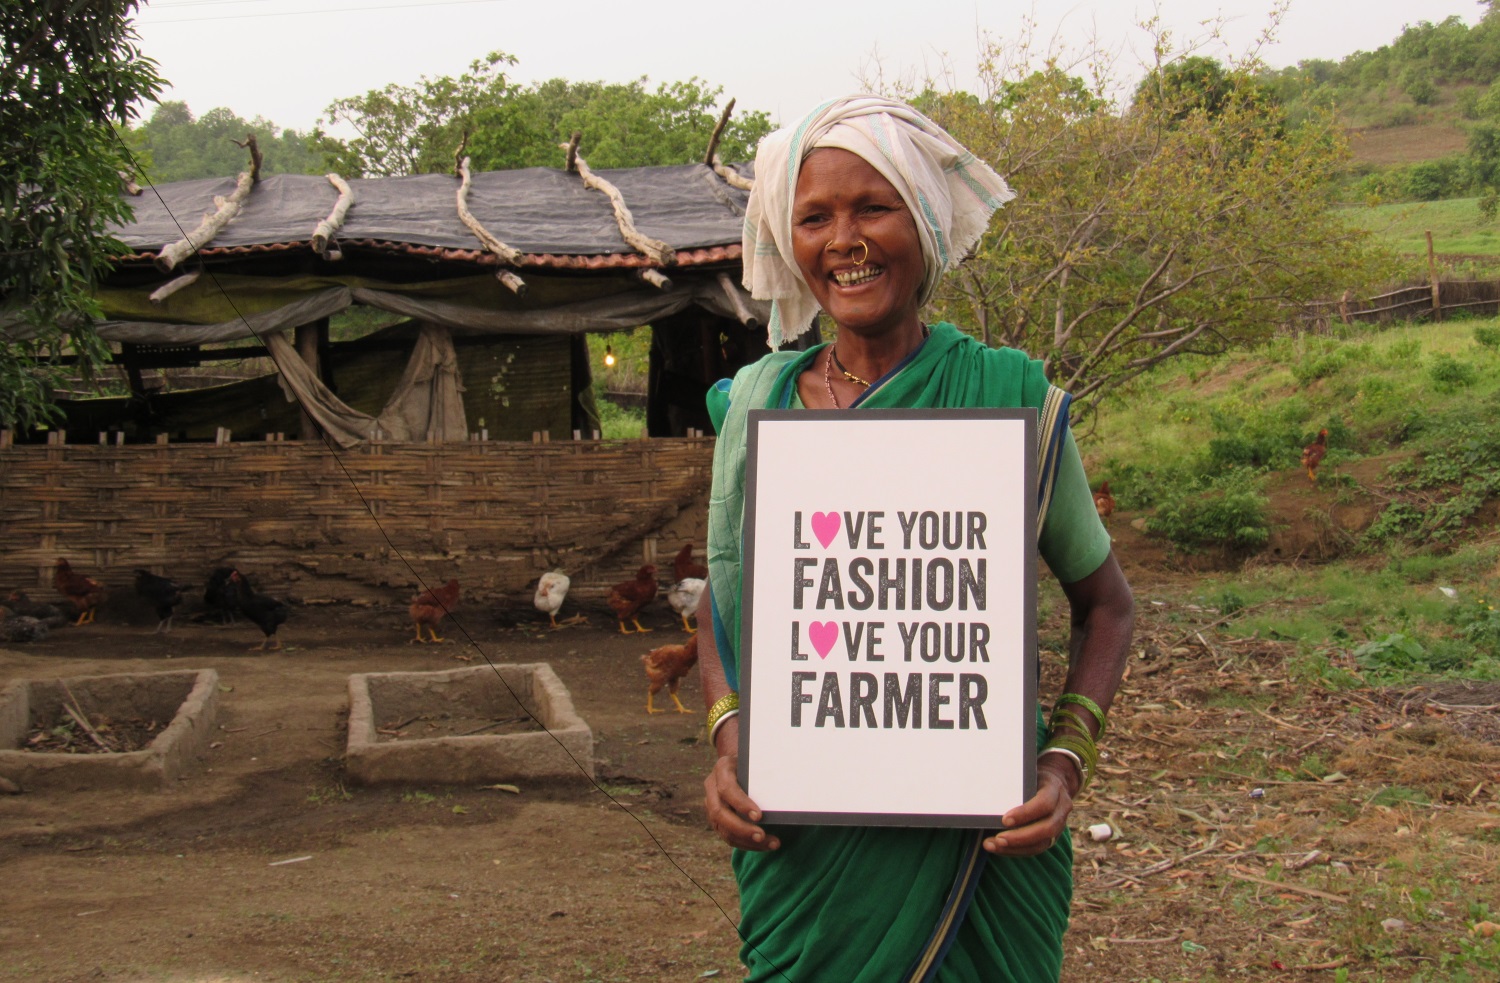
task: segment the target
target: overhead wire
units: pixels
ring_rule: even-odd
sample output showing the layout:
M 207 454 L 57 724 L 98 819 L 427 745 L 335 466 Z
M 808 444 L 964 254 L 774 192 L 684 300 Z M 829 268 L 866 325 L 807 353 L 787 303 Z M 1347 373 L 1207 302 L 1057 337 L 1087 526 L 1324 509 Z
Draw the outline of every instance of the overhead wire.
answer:
M 259 12 L 206 17 L 185 17 L 159 20 L 149 18 L 142 20 L 141 24 L 152 26 L 198 22 L 294 16 L 304 16 L 421 8 L 429 8 L 464 5 L 501 3 L 507 0 L 432 0 L 432 2 L 412 2 L 373 6 Z M 212 4 L 215 0 L 183 0 L 182 6 L 197 3 Z M 224 2 L 258 2 L 258 0 L 224 0 Z
M 463 622 L 439 603 L 452 624 L 464 637 L 468 646 L 479 655 L 523 711 L 558 745 L 593 788 L 639 825 L 658 850 L 687 881 L 713 904 L 741 941 L 753 947 L 733 918 L 716 897 L 674 858 L 651 828 L 623 802 L 614 796 L 594 778 L 568 747 L 520 698 L 481 645 L 475 640 Z M 379 534 L 391 551 L 406 568 L 423 591 L 431 590 L 420 573 L 391 538 L 324 428 L 316 426 L 316 432 L 324 447 L 343 475 Z M 141 175 L 150 191 L 155 195 L 172 223 L 186 239 L 187 233 L 160 192 L 114 126 L 110 128 L 135 171 Z M 204 264 L 203 272 L 256 342 L 269 351 L 262 336 L 247 319 L 211 269 Z M 786 983 L 796 983 L 764 953 L 760 953 Z M 306 412 L 301 396 L 297 394 L 298 405 Z

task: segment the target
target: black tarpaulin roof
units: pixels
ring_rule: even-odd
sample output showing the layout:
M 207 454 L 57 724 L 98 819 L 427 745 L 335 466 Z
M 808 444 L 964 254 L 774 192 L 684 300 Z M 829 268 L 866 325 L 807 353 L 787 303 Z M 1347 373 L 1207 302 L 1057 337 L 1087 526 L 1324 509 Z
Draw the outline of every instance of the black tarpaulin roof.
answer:
M 473 174 L 467 207 L 493 236 L 526 254 L 595 255 L 636 254 L 621 236 L 609 199 L 602 193 L 585 188 L 579 174 L 547 167 Z M 734 188 L 703 164 L 595 171 L 619 189 L 639 231 L 680 251 L 739 245 L 748 192 Z M 448 174 L 350 180 L 354 201 L 336 238 L 458 250 L 483 249 L 459 218 L 455 201 L 460 179 Z M 270 175 L 256 184 L 238 215 L 205 247 L 205 251 L 234 251 L 309 241 L 317 224 L 331 212 L 339 194 L 324 176 Z M 193 230 L 205 214 L 217 210 L 213 198 L 233 193 L 235 178 L 194 180 L 158 185 L 134 200 L 134 220 L 114 233 L 137 254 L 153 254 Z

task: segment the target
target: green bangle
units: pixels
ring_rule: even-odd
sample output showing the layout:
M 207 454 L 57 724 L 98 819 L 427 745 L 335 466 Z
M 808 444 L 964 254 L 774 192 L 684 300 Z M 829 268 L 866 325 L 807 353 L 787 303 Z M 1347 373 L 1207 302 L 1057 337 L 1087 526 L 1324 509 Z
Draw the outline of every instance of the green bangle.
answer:
M 1074 730 L 1091 742 L 1096 741 L 1082 717 L 1070 710 L 1064 709 L 1058 709 L 1053 712 L 1050 724 L 1050 730 L 1055 731 L 1062 727 L 1067 727 Z
M 1081 761 L 1082 779 L 1078 792 L 1082 794 L 1090 785 L 1097 767 L 1098 751 L 1091 741 L 1069 734 L 1054 734 L 1047 741 L 1039 752 L 1039 756 L 1051 750 L 1069 752 Z
M 739 709 L 739 694 L 734 691 L 730 691 L 716 701 L 709 710 L 706 723 L 708 729 L 711 734 L 720 718 L 731 711 Z
M 1058 709 L 1069 704 L 1079 706 L 1091 714 L 1099 726 L 1098 738 L 1103 738 L 1107 724 L 1106 714 L 1093 700 L 1081 694 L 1068 692 L 1061 695 L 1053 706 Z

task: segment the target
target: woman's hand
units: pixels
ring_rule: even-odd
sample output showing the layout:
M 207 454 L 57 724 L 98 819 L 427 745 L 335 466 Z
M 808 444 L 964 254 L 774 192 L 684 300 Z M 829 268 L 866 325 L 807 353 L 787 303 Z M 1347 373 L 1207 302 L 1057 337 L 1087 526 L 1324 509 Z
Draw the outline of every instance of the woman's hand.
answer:
M 737 777 L 738 719 L 732 719 L 721 727 L 717 735 L 717 744 L 722 750 L 705 782 L 705 801 L 707 816 L 711 826 L 721 839 L 735 848 L 758 851 L 777 850 L 781 842 L 757 824 L 762 820 L 762 813 L 741 787 Z
M 984 850 L 999 856 L 1034 856 L 1049 850 L 1065 830 L 1067 819 L 1072 809 L 1074 791 L 1080 777 L 1076 769 L 1068 759 L 1056 754 L 1043 756 L 1037 763 L 1038 783 L 1037 795 L 1002 816 L 1003 829 L 983 842 Z

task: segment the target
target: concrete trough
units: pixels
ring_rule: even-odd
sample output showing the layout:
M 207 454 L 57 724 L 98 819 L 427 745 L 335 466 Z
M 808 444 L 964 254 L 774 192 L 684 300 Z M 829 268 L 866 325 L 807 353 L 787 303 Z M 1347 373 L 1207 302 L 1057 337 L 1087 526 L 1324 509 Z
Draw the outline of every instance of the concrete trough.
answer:
M 481 784 L 543 779 L 576 779 L 594 774 L 592 731 L 575 709 L 569 692 L 547 663 L 533 663 L 475 667 L 441 671 L 355 674 L 349 679 L 350 711 L 345 766 L 351 780 L 361 784 Z M 430 718 L 496 719 L 529 712 L 546 728 L 514 733 L 485 733 L 423 737 L 421 726 L 384 741 L 395 723 Z
M 206 752 L 217 724 L 218 674 L 214 669 L 143 673 L 130 673 L 51 680 L 17 680 L 0 695 L 0 774 L 28 791 L 45 789 L 79 791 L 110 789 L 155 790 L 185 775 Z M 66 717 L 62 705 L 69 698 L 87 715 L 103 714 L 112 719 L 157 721 L 165 726 L 144 749 L 128 752 L 68 753 L 19 750 L 35 727 L 53 727 Z

